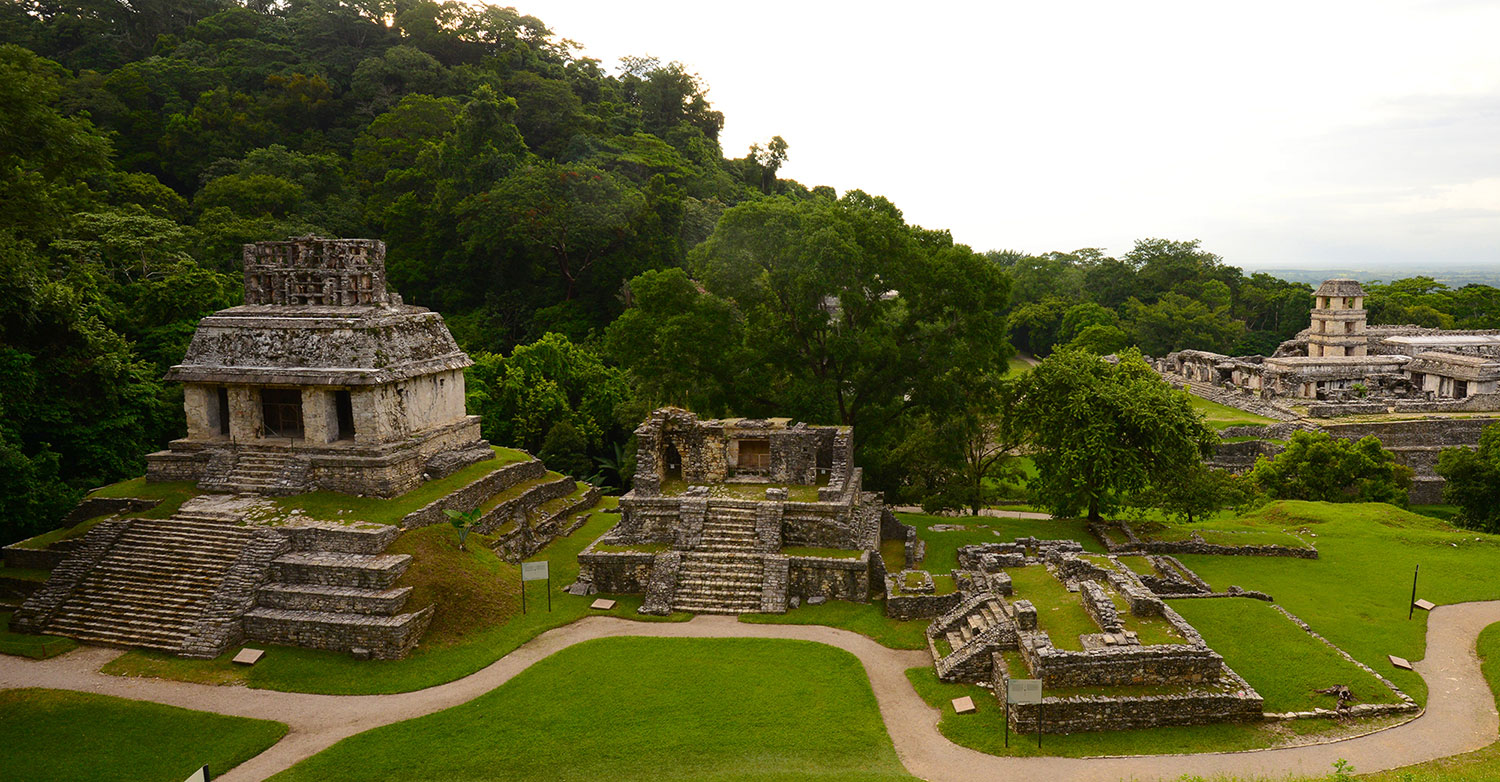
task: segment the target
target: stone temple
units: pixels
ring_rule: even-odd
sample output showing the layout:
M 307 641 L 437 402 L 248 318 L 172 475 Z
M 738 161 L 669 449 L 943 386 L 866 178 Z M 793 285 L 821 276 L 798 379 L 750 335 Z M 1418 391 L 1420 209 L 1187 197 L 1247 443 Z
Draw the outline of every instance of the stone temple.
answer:
M 167 378 L 183 384 L 188 435 L 147 458 L 149 480 L 192 480 L 205 489 L 290 494 L 317 489 L 387 497 L 410 491 L 427 477 L 439 477 L 492 455 L 479 434 L 479 417 L 466 414 L 463 369 L 473 363 L 458 347 L 438 313 L 405 304 L 386 288 L 384 243 L 375 240 L 306 238 L 246 245 L 244 252 L 245 303 L 202 319 L 182 363 L 171 368 Z
M 579 554 L 581 587 L 612 593 L 645 593 L 642 613 L 665 614 L 675 610 L 697 613 L 786 612 L 789 603 L 838 599 L 866 602 L 885 577 L 879 553 L 883 527 L 896 523 L 877 493 L 862 491 L 861 471 L 852 464 L 853 434 L 849 427 L 815 426 L 779 418 L 702 420 L 684 409 L 663 407 L 637 428 L 637 469 L 633 490 L 620 499 L 621 520 L 611 531 Z

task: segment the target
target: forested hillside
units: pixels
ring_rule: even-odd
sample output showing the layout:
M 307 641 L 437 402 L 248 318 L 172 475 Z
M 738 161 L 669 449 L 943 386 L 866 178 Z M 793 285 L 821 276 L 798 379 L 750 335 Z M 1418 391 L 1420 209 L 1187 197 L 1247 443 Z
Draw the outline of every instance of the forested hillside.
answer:
M 1238 352 L 1265 351 L 1306 325 L 1310 288 L 1236 270 L 1192 242 L 1145 240 L 1118 260 L 1092 250 L 1050 254 L 976 253 L 941 231 L 911 226 L 887 199 L 777 178 L 790 149 L 778 136 L 730 158 L 717 142 L 723 119 L 690 66 L 644 58 L 605 64 L 585 57 L 541 21 L 510 9 L 408 0 L 135 0 L 25 0 L 0 5 L 0 372 L 0 542 L 52 525 L 85 489 L 142 472 L 142 456 L 181 432 L 180 392 L 159 379 L 181 357 L 198 317 L 238 301 L 240 244 L 309 233 L 385 240 L 392 282 L 409 302 L 439 310 L 478 365 L 470 372 L 470 403 L 492 440 L 540 451 L 549 461 L 620 487 L 629 476 L 629 432 L 651 406 L 672 401 L 711 415 L 776 415 L 856 426 L 868 483 L 902 498 L 951 492 L 966 464 L 962 444 L 984 430 L 1013 343 L 1038 355 L 1067 343 L 1106 353 L 1131 343 L 1152 354 L 1188 346 Z M 1495 289 L 1454 292 L 1400 282 L 1371 294 L 1373 315 L 1442 325 L 1495 326 Z

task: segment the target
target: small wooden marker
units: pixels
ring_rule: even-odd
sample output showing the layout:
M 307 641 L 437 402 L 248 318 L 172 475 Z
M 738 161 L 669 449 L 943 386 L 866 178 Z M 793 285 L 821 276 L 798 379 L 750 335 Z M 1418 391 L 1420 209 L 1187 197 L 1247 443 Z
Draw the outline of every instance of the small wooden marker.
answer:
M 1415 606 L 1420 609 L 1426 611 L 1432 611 L 1437 605 L 1425 599 L 1420 599 L 1415 601 Z
M 599 598 L 592 602 L 590 607 L 593 609 L 604 610 L 608 610 L 613 609 L 616 605 L 616 601 L 611 599 Z
M 232 660 L 233 663 L 247 666 L 251 666 L 258 662 L 264 654 L 264 650 L 250 648 L 246 647 L 241 649 Z
M 1408 660 L 1394 655 L 1388 655 L 1389 661 L 1394 667 L 1406 670 L 1414 670 L 1412 665 Z
M 957 714 L 975 713 L 976 707 L 971 697 L 965 696 L 951 700 L 954 709 Z

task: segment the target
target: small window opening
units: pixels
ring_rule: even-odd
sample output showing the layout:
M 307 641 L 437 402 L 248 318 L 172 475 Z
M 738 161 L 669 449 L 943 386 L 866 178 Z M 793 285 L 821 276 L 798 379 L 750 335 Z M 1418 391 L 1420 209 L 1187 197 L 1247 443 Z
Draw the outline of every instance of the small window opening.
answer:
M 219 386 L 217 392 L 218 428 L 219 434 L 228 436 L 230 432 L 229 404 L 228 391 L 227 387 Z
M 349 440 L 355 437 L 355 429 L 351 394 L 349 390 L 335 390 L 334 395 L 338 430 L 337 439 L 342 440 Z

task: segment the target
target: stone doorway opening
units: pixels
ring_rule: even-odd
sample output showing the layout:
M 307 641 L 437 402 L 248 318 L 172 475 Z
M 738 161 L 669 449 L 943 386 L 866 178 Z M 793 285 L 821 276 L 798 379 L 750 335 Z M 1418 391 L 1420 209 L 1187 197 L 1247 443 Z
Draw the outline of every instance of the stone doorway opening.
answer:
M 664 451 L 662 460 L 664 468 L 664 476 L 665 480 L 682 480 L 682 461 L 680 453 L 674 444 L 668 443 Z
M 736 472 L 743 474 L 768 474 L 770 469 L 770 444 L 768 439 L 743 439 L 738 441 L 738 457 L 736 465 Z
M 336 440 L 352 440 L 355 436 L 355 429 L 351 395 L 350 391 L 346 389 L 334 391 L 334 400 L 337 423 L 337 431 Z
M 264 430 L 267 437 L 283 437 L 299 439 L 304 436 L 301 392 L 296 389 L 273 389 L 267 388 L 260 391 Z

